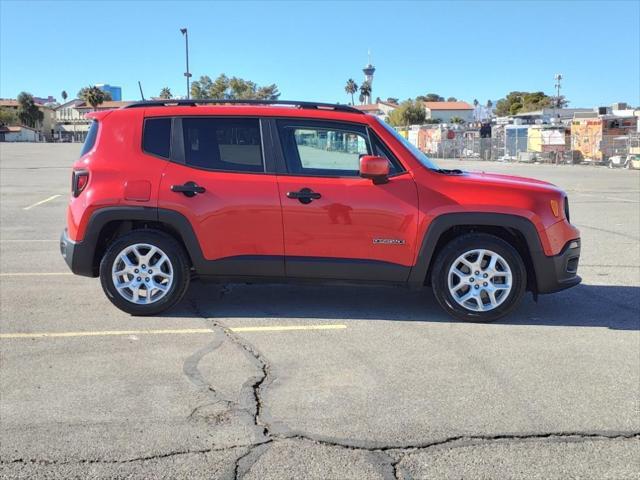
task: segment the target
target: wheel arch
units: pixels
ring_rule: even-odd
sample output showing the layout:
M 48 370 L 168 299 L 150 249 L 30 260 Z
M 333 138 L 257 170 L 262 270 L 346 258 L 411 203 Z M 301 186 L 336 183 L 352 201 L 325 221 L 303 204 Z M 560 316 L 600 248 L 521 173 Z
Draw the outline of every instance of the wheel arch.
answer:
M 415 264 L 409 276 L 409 285 L 414 288 L 419 288 L 429 282 L 434 261 L 440 250 L 450 241 L 463 234 L 477 232 L 492 234 L 510 243 L 518 252 L 522 258 L 527 271 L 527 289 L 537 292 L 537 285 L 536 258 L 544 254 L 542 245 L 537 231 L 533 223 L 526 218 L 519 215 L 484 212 L 461 212 L 444 214 L 433 219 L 428 228 L 422 240 Z
M 83 259 L 79 259 L 78 264 L 83 265 L 82 274 L 93 277 L 97 277 L 101 259 L 109 244 L 116 238 L 127 232 L 139 229 L 150 228 L 161 231 L 171 236 L 183 246 L 193 266 L 198 267 L 204 259 L 198 240 L 188 219 L 178 212 L 170 210 L 147 207 L 124 206 L 122 207 L 109 207 L 98 210 L 91 215 L 83 242 Z

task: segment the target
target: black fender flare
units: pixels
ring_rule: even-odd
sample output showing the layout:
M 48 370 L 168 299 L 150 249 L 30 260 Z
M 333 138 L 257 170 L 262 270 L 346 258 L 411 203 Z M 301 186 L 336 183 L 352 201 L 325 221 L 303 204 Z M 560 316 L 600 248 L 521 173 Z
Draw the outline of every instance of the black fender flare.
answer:
M 418 253 L 416 262 L 410 273 L 408 282 L 411 288 L 421 288 L 424 284 L 428 270 L 432 262 L 437 244 L 443 234 L 452 227 L 461 226 L 485 226 L 509 228 L 520 232 L 525 239 L 533 265 L 535 278 L 538 278 L 538 259 L 545 256 L 544 251 L 537 230 L 532 222 L 528 219 L 519 215 L 485 212 L 460 212 L 439 215 L 432 220 L 424 236 Z
M 191 224 L 185 216 L 176 211 L 154 207 L 132 206 L 103 207 L 93 212 L 88 222 L 83 240 L 74 243 L 67 240 L 68 243 L 73 243 L 73 258 L 70 265 L 73 272 L 80 275 L 95 277 L 98 273 L 95 264 L 95 256 L 102 231 L 107 224 L 114 221 L 145 221 L 164 224 L 172 228 L 180 237 L 195 268 L 202 268 L 206 263 L 201 248 Z

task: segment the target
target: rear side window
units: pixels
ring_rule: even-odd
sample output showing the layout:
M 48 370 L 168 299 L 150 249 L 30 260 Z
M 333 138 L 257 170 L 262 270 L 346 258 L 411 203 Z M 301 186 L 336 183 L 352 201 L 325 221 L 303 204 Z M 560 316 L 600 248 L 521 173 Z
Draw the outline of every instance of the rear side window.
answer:
M 182 118 L 185 163 L 190 166 L 212 170 L 243 172 L 264 172 L 264 167 L 261 143 L 260 125 L 258 119 L 201 118 Z
M 168 159 L 170 156 L 171 118 L 153 118 L 145 120 L 143 135 L 143 150 L 148 153 Z
M 88 131 L 85 141 L 80 152 L 80 156 L 84 156 L 86 154 L 94 147 L 97 136 L 99 126 L 98 122 L 94 120 L 90 125 Z

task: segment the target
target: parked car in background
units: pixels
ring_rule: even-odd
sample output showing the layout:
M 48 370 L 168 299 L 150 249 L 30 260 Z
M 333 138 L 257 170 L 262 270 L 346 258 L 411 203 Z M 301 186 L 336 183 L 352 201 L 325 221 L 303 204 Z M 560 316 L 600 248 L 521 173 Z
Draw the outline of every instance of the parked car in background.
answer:
M 636 170 L 640 170 L 640 154 L 633 154 L 628 156 L 627 167 L 628 168 Z
M 607 164 L 609 168 L 628 168 L 629 156 L 625 155 L 617 155 L 609 157 Z

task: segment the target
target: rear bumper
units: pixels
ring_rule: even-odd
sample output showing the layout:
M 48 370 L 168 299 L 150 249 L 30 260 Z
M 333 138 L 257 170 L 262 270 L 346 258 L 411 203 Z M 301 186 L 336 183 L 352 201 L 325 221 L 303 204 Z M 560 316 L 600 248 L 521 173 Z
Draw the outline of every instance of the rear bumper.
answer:
M 577 275 L 581 246 L 580 238 L 569 241 L 557 256 L 547 256 L 543 254 L 538 255 L 532 258 L 536 274 L 537 293 L 544 294 L 557 292 L 578 285 L 581 281 L 581 277 Z
M 94 248 L 90 248 L 83 242 L 74 242 L 69 239 L 66 228 L 61 234 L 60 243 L 60 251 L 67 264 L 73 273 L 79 275 L 91 277 L 96 277 L 97 275 L 93 267 L 93 258 Z

